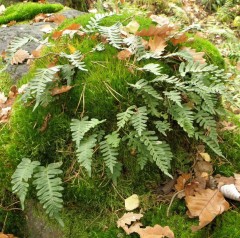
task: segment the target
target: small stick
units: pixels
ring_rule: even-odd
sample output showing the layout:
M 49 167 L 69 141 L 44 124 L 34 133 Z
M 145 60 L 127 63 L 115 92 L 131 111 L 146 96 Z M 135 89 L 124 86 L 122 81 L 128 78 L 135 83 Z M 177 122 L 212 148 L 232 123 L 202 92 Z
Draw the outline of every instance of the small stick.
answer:
M 171 206 L 176 196 L 180 193 L 184 191 L 185 190 L 181 190 L 177 192 L 172 196 L 172 197 L 169 205 L 167 210 L 167 214 L 166 214 L 168 218 L 169 216 L 169 214 Z

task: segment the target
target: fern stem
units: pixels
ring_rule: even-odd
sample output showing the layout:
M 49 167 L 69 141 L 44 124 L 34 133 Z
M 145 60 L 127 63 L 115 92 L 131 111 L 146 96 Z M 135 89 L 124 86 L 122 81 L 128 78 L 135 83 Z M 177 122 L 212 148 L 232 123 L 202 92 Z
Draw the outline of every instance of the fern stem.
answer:
M 76 114 L 79 107 L 81 103 L 82 99 L 83 99 L 83 109 L 81 115 L 81 119 L 83 117 L 85 106 L 85 101 L 84 97 L 85 98 L 84 94 L 85 96 L 86 83 L 83 84 L 83 89 L 78 102 L 77 106 L 75 110 L 75 114 Z

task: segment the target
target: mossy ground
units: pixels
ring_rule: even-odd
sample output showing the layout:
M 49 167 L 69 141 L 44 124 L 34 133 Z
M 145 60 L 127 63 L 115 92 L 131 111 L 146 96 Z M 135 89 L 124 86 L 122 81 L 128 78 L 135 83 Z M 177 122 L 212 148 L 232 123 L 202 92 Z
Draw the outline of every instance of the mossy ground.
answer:
M 6 24 L 10 22 L 11 21 L 17 21 L 17 22 L 31 19 L 35 16 L 40 13 L 52 13 L 57 12 L 63 9 L 63 6 L 60 4 L 46 4 L 34 3 L 30 2 L 28 3 L 20 3 L 7 7 L 3 14 L 0 17 L 0 24 Z
M 74 78 L 74 88 L 68 94 L 57 96 L 56 100 L 45 107 L 39 107 L 32 113 L 32 106 L 24 107 L 19 98 L 15 104 L 10 123 L 1 127 L 0 156 L 3 173 L 1 175 L 5 186 L 10 192 L 10 177 L 15 167 L 23 157 L 40 160 L 44 164 L 60 160 L 64 162 L 64 182 L 65 190 L 64 194 L 65 208 L 63 212 L 63 219 L 65 223 L 65 228 L 61 228 L 65 237 L 83 238 L 88 237 L 104 238 L 111 237 L 127 237 L 124 232 L 116 227 L 116 221 L 124 212 L 124 199 L 134 193 L 139 194 L 141 201 L 141 207 L 145 212 L 143 220 L 144 225 L 152 225 L 157 224 L 170 226 L 175 233 L 176 237 L 186 238 L 215 237 L 226 237 L 239 238 L 239 233 L 234 227 L 240 219 L 238 210 L 230 211 L 219 217 L 207 227 L 196 233 L 192 233 L 190 227 L 198 221 L 190 219 L 185 215 L 186 208 L 183 202 L 176 200 L 171 208 L 170 217 L 166 217 L 167 205 L 158 201 L 157 187 L 164 178 L 156 167 L 149 164 L 142 172 L 136 165 L 135 158 L 123 150 L 121 158 L 124 163 L 123 174 L 115 187 L 104 173 L 105 169 L 101 160 L 95 161 L 93 165 L 93 177 L 89 178 L 84 170 L 80 169 L 76 162 L 69 126 L 71 118 L 79 116 L 83 109 L 82 105 L 76 110 L 83 87 L 86 82 L 85 103 L 85 113 L 91 117 L 112 119 L 112 124 L 117 119 L 113 117 L 119 107 L 124 108 L 134 100 L 131 96 L 131 92 L 126 89 L 126 82 L 133 82 L 142 76 L 142 72 L 132 74 L 123 62 L 116 59 L 117 51 L 109 45 L 104 52 L 94 52 L 94 54 L 87 54 L 84 60 L 89 71 L 76 74 Z M 67 48 L 69 43 L 84 54 L 88 52 L 98 43 L 95 39 L 87 38 L 79 41 L 75 36 L 71 41 L 64 39 L 58 42 L 55 46 L 45 49 L 44 54 L 50 52 L 58 53 Z M 224 139 L 229 143 L 223 145 L 223 150 L 229 155 L 230 167 L 223 167 L 232 172 L 240 165 L 237 156 L 240 137 L 237 133 L 232 141 L 227 132 Z M 222 60 L 219 55 L 216 59 L 210 55 L 216 56 L 216 48 L 205 40 L 197 39 L 198 45 L 195 41 L 191 47 L 208 52 L 209 60 L 223 68 Z M 177 143 L 175 154 L 177 167 L 183 170 L 190 167 L 192 158 L 186 159 L 186 154 L 183 149 L 184 145 Z M 32 79 L 37 68 L 47 66 L 52 60 L 51 56 L 36 61 L 30 72 L 20 81 L 19 85 L 27 82 Z M 105 83 L 108 83 L 126 99 L 125 104 L 118 101 L 106 90 Z M 61 29 L 74 22 L 84 26 L 92 15 L 86 15 L 76 19 L 66 21 Z M 127 25 L 126 15 L 111 17 L 102 21 L 102 24 L 109 25 L 121 20 Z M 39 132 L 45 117 L 49 112 L 51 116 L 47 130 L 43 132 Z M 140 16 L 135 19 L 140 23 L 142 28 L 147 28 L 152 23 Z M 163 71 L 171 75 L 171 68 L 162 62 Z M 5 83 L 1 81 L 1 87 L 7 88 L 10 83 L 7 79 Z M 10 225 L 5 231 L 14 233 Z M 114 125 L 109 124 L 107 130 Z M 134 234 L 128 237 L 138 237 Z M 221 172 L 220 165 L 217 169 Z

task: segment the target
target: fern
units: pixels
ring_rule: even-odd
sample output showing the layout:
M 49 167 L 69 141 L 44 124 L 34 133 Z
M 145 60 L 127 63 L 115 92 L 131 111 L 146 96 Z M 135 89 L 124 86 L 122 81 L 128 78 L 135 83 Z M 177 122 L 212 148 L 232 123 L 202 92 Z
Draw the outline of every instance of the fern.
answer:
M 138 36 L 131 36 L 127 38 L 125 38 L 123 39 L 123 43 L 124 43 L 129 47 L 128 50 L 133 53 L 136 57 L 137 60 L 140 60 L 142 56 L 146 53 L 145 50 L 144 46 L 142 42 L 142 38 Z
M 64 57 L 68 59 L 71 63 L 71 64 L 77 68 L 82 71 L 89 71 L 86 68 L 86 66 L 84 62 L 82 62 L 83 56 L 79 51 L 75 51 L 74 53 L 69 55 L 65 53 L 61 52 L 60 55 L 62 57 Z
M 102 123 L 106 121 L 105 120 L 99 121 L 99 120 L 94 118 L 89 121 L 87 120 L 88 118 L 86 117 L 81 120 L 81 121 L 77 119 L 72 119 L 72 121 L 70 125 L 70 129 L 71 127 L 73 141 L 75 141 L 78 148 L 79 146 L 81 141 L 86 133 L 91 129 L 97 126 L 97 125 Z
M 126 125 L 126 124 L 130 119 L 134 113 L 133 109 L 137 108 L 136 107 L 135 105 L 128 107 L 126 111 L 121 113 L 118 113 L 117 116 L 118 123 L 117 121 L 118 131 Z
M 109 27 L 101 26 L 99 27 L 99 31 L 102 35 L 106 37 L 109 42 L 109 44 L 113 46 L 118 49 L 121 49 L 122 47 L 123 41 L 121 35 L 121 31 L 120 27 L 122 26 L 120 22 L 117 23 Z
M 91 175 L 91 167 L 92 159 L 91 161 L 94 151 L 95 150 L 93 150 L 96 145 L 97 139 L 96 140 L 97 135 L 95 134 L 90 136 L 81 142 L 77 149 L 76 154 L 77 152 L 77 159 L 80 165 L 84 167 L 87 171 L 89 175 L 90 177 Z
M 193 73 L 197 73 L 208 72 L 215 71 L 218 67 L 214 65 L 201 64 L 198 62 L 192 62 L 194 61 L 187 63 L 183 62 L 180 64 L 179 69 L 180 74 L 182 77 L 186 76 L 186 74 L 190 72 Z
M 62 182 L 61 178 L 57 177 L 61 174 L 62 174 L 62 170 L 59 169 L 62 164 L 62 163 L 58 162 L 60 163 L 52 163 L 47 166 L 48 167 L 39 166 L 38 168 L 38 172 L 34 175 L 35 181 L 34 179 L 33 183 L 36 187 L 37 191 L 37 196 L 41 204 L 43 204 L 43 208 L 45 209 L 47 214 L 51 217 L 53 217 L 58 220 L 59 224 L 64 224 L 59 216 L 59 213 L 63 205 L 62 193 L 61 192 L 63 189 Z
M 170 167 L 170 162 L 173 156 L 170 148 L 168 144 L 162 141 L 159 141 L 157 136 L 155 136 L 155 132 L 153 131 L 145 131 L 140 138 L 140 139 L 144 144 L 149 152 L 152 158 L 155 162 L 162 172 L 170 177 L 172 177 L 169 173 L 168 171 Z
M 12 189 L 13 193 L 17 194 L 20 200 L 23 211 L 24 209 L 24 202 L 27 194 L 28 188 L 29 187 L 28 180 L 32 177 L 34 170 L 41 164 L 37 161 L 31 161 L 31 160 L 27 158 L 23 158 L 21 162 L 17 167 L 16 171 L 14 173 L 11 178 L 12 178 L 12 181 L 11 182 L 13 185 Z
M 34 78 L 30 81 L 29 86 L 29 91 L 31 95 L 28 95 L 29 98 L 33 94 L 36 100 L 35 105 L 33 109 L 33 111 L 40 105 L 43 99 L 43 97 L 46 93 L 46 89 L 49 84 L 52 83 L 54 78 L 56 77 L 55 74 L 60 70 L 61 66 L 53 66 L 55 67 L 47 68 L 42 68 L 38 69 L 36 73 Z
M 182 99 L 181 97 L 181 93 L 176 91 L 171 91 L 167 92 L 165 91 L 163 92 L 166 97 L 173 102 L 174 102 L 180 107 L 182 107 L 182 102 L 181 104 Z
M 194 116 L 192 111 L 191 110 L 191 109 L 184 105 L 183 107 L 179 107 L 178 105 L 175 105 L 171 107 L 169 112 L 172 116 L 183 129 L 189 136 L 190 137 L 192 137 L 194 134 L 194 128 L 193 124 Z
M 146 125 L 148 119 L 147 114 L 147 110 L 146 106 L 141 107 L 137 108 L 135 113 L 133 114 L 131 118 L 131 122 L 134 128 L 137 132 L 139 136 L 141 136 L 143 131 L 145 131 L 147 127 L 147 123 Z
M 170 131 L 172 130 L 171 127 L 170 123 L 166 121 L 157 121 L 153 123 L 155 124 L 158 131 L 162 134 L 166 136 L 167 136 L 166 131 Z
M 184 50 L 182 50 L 180 51 L 166 55 L 167 56 L 163 56 L 163 58 L 168 58 L 173 57 L 171 58 L 179 57 L 189 62 L 193 61 L 193 56 L 188 52 Z
M 103 157 L 104 160 L 107 167 L 111 172 L 113 175 L 114 170 L 114 166 L 115 167 L 117 163 L 118 149 L 119 138 L 116 139 L 116 137 L 110 135 L 106 135 L 108 136 L 105 136 L 105 140 L 101 142 L 100 143 L 100 149 L 102 153 Z
M 148 64 L 141 68 L 138 68 L 138 70 L 142 70 L 150 72 L 158 76 L 159 74 L 160 76 L 160 72 L 161 68 L 159 64 L 151 63 L 149 64 Z

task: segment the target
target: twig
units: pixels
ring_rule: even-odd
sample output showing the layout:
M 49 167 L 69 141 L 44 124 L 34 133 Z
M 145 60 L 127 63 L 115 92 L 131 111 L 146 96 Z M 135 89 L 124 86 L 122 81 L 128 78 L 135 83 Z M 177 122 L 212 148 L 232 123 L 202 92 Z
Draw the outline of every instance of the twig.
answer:
M 1 232 L 4 233 L 4 230 L 5 228 L 8 215 L 8 211 L 7 213 L 4 220 L 3 226 Z
M 82 92 L 79 99 L 75 112 L 75 114 L 76 114 L 79 107 L 81 103 L 82 99 L 83 98 L 85 93 L 86 83 L 84 83 Z M 83 106 L 83 111 L 82 114 L 84 111 L 84 103 Z
M 125 200 L 121 194 L 120 194 L 112 182 L 112 185 L 117 194 L 121 197 L 122 200 Z
M 184 191 L 185 190 L 181 190 L 177 192 L 172 196 L 172 197 L 169 205 L 167 210 L 167 214 L 166 214 L 168 218 L 169 216 L 169 214 L 171 206 L 176 196 L 180 193 Z

